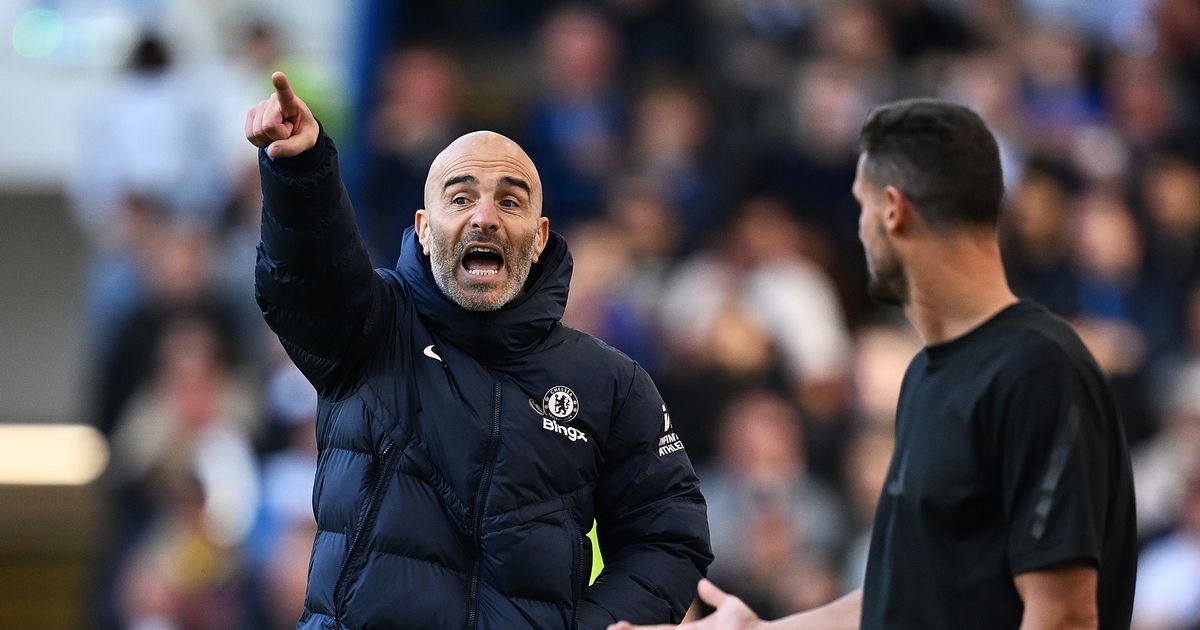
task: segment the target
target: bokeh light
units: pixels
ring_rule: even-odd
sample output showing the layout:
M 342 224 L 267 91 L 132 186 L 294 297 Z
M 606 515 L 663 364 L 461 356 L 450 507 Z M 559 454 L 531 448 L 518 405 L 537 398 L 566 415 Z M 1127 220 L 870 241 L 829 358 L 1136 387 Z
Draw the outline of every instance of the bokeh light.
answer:
M 16 53 L 24 57 L 35 59 L 48 57 L 55 52 L 63 41 L 64 29 L 64 18 L 59 12 L 43 8 L 37 8 L 26 12 L 17 19 L 13 28 L 13 46 Z

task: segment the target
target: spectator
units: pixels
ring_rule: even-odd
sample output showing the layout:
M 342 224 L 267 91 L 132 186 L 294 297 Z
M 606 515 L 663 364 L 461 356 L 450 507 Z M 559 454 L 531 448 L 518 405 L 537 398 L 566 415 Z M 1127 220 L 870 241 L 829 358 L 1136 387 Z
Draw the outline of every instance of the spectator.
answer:
M 461 70 L 455 58 L 445 51 L 431 46 L 412 46 L 392 53 L 383 65 L 379 80 L 379 100 L 365 136 L 367 153 L 362 181 L 362 202 L 359 212 L 371 256 L 376 266 L 391 268 L 399 256 L 401 237 L 413 211 L 423 206 L 422 192 L 428 165 L 443 147 L 467 130 L 463 110 L 463 90 Z
M 1002 217 L 1001 243 L 1007 272 L 1015 294 L 1032 299 L 1058 313 L 1074 313 L 1077 307 L 1079 278 L 1071 264 L 1069 191 L 1053 165 L 1033 163 L 1007 197 L 1006 211 Z
M 1200 168 L 1180 158 L 1167 157 L 1152 165 L 1142 179 L 1142 198 L 1146 207 L 1148 218 L 1146 254 L 1150 271 L 1165 281 L 1172 295 L 1172 309 L 1181 314 L 1186 308 L 1185 302 L 1189 289 L 1200 280 Z
M 158 370 L 135 397 L 112 439 L 116 537 L 106 561 L 125 576 L 111 584 L 123 627 L 155 628 L 164 623 L 190 628 L 228 628 L 239 618 L 244 592 L 244 560 L 240 546 L 248 532 L 258 500 L 257 467 L 249 437 L 255 418 L 254 406 L 222 356 L 216 328 L 202 318 L 186 317 L 166 322 L 158 348 Z
M 629 280 L 634 273 L 632 252 L 627 242 L 612 224 L 600 221 L 578 224 L 569 236 L 575 263 L 571 286 L 571 298 L 563 318 L 564 323 L 601 338 L 637 361 L 653 374 L 660 360 L 652 312 L 641 308 L 630 288 Z
M 688 348 L 707 338 L 721 314 L 732 308 L 750 315 L 775 344 L 801 399 L 817 413 L 828 414 L 839 402 L 826 399 L 844 378 L 849 341 L 841 309 L 831 282 L 822 271 L 800 255 L 801 228 L 790 219 L 785 206 L 776 199 L 764 198 L 748 201 L 733 219 L 726 241 L 715 251 L 698 255 L 680 268 L 663 297 L 663 327 L 677 347 Z
M 625 104 L 616 75 L 620 52 L 612 28 L 600 14 L 582 5 L 571 5 L 550 15 L 543 26 L 540 42 L 540 54 L 545 84 L 541 96 L 530 108 L 525 144 L 545 183 L 546 208 L 553 214 L 557 230 L 568 231 L 575 222 L 599 215 L 603 204 L 603 187 L 616 172 L 625 122 Z
M 223 164 L 213 142 L 218 137 L 212 112 L 201 109 L 185 87 L 192 78 L 174 63 L 171 42 L 150 33 L 143 35 L 133 49 L 125 69 L 106 97 L 86 108 L 87 117 L 81 121 L 79 154 L 68 184 L 74 212 L 88 234 L 96 235 L 103 230 L 124 197 L 136 194 L 162 199 L 171 215 L 203 222 L 212 221 L 224 195 Z
M 135 398 L 113 439 L 114 458 L 118 461 L 118 478 L 137 487 L 152 514 L 158 511 L 156 503 L 158 475 L 183 465 L 195 475 L 204 497 L 202 514 L 213 541 L 229 546 L 241 543 L 248 533 L 258 500 L 256 463 L 250 441 L 257 417 L 253 402 L 229 370 L 217 341 L 218 330 L 201 318 L 185 318 L 168 322 L 161 340 L 157 373 Z
M 906 368 L 921 347 L 911 328 L 884 324 L 876 324 L 862 328 L 858 331 L 854 351 L 853 375 L 854 387 L 853 412 L 862 430 L 869 433 L 873 431 L 894 432 L 896 407 L 900 396 L 902 381 Z
M 678 81 L 674 82 L 656 82 L 638 97 L 634 112 L 629 160 L 636 172 L 664 194 L 671 205 L 687 210 L 678 217 L 682 222 L 684 243 L 688 250 L 697 248 L 717 224 L 717 213 L 724 204 L 726 191 L 720 188 L 721 178 L 716 176 L 716 165 L 711 162 L 709 154 L 709 114 L 705 99 L 695 86 Z
M 1142 551 L 1137 570 L 1138 587 L 1134 602 L 1133 627 L 1138 630 L 1155 630 L 1163 628 L 1192 628 L 1200 624 L 1200 474 L 1194 468 L 1187 477 L 1186 492 L 1182 498 L 1176 528 L 1164 537 L 1151 543 Z
M 222 354 L 232 362 L 238 349 L 236 309 L 220 293 L 213 278 L 209 239 L 205 233 L 188 226 L 176 226 L 156 233 L 148 259 L 147 295 L 123 319 L 118 326 L 112 352 L 101 358 L 95 393 L 96 424 L 105 435 L 113 432 L 131 397 L 153 374 L 155 353 L 166 323 L 184 315 L 203 317 L 216 328 Z
M 1165 423 L 1158 435 L 1133 453 L 1135 488 L 1137 500 L 1139 533 L 1143 539 L 1151 538 L 1170 528 L 1180 515 L 1179 509 L 1186 504 L 1187 487 L 1190 471 L 1200 471 L 1200 455 L 1195 447 L 1200 441 L 1200 363 L 1194 360 L 1174 370 L 1175 376 L 1168 389 L 1163 408 Z
M 202 484 L 186 470 L 174 471 L 160 478 L 164 504 L 148 535 L 135 551 L 116 585 L 122 627 L 137 630 L 156 630 L 164 628 L 184 628 L 188 630 L 221 630 L 237 626 L 245 593 L 245 578 L 239 551 L 213 539 L 213 532 L 206 521 L 204 506 L 207 500 Z
M 762 391 L 734 398 L 726 410 L 720 432 L 720 457 L 715 468 L 702 476 L 709 505 L 709 517 L 715 560 L 710 572 L 714 579 L 737 585 L 739 595 L 774 611 L 784 612 L 819 604 L 839 594 L 835 563 L 845 541 L 844 510 L 833 492 L 808 474 L 804 456 L 802 425 L 793 406 L 777 396 Z
M 1083 319 L 1129 326 L 1126 343 L 1131 348 L 1141 344 L 1147 351 L 1157 354 L 1168 350 L 1179 331 L 1175 313 L 1171 311 L 1166 286 L 1144 267 L 1144 238 L 1127 206 L 1113 194 L 1101 191 L 1091 191 L 1080 201 L 1075 226 L 1074 265 L 1080 276 L 1077 297 L 1078 315 Z M 1130 367 L 1135 370 L 1139 367 L 1136 363 Z
M 1146 272 L 1143 263 L 1142 237 L 1128 208 L 1111 193 L 1093 191 L 1079 202 L 1073 257 L 1075 268 L 1080 277 L 1076 297 L 1075 325 L 1081 337 L 1112 381 L 1130 445 L 1135 445 L 1149 438 L 1158 429 L 1158 421 L 1149 398 L 1151 360 L 1169 350 L 1179 330 L 1166 289 L 1158 279 Z
M 645 312 L 656 312 L 667 278 L 681 257 L 684 247 L 683 210 L 672 202 L 670 197 L 653 181 L 637 175 L 628 175 L 617 182 L 610 190 L 606 215 L 628 247 L 632 262 L 632 271 L 628 289 L 638 307 Z M 692 246 L 701 245 L 693 241 Z
M 849 592 L 862 587 L 864 582 L 871 535 L 871 525 L 879 498 L 883 490 L 894 446 L 894 434 L 877 426 L 864 426 L 856 433 L 847 449 L 847 456 L 845 460 L 846 496 L 848 497 L 856 533 L 849 543 L 843 564 L 841 592 Z

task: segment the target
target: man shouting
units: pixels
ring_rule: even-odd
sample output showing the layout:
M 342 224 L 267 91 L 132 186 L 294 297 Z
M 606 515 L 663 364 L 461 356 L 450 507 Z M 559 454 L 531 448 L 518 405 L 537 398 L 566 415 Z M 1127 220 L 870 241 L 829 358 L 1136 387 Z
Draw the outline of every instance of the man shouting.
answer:
M 301 628 L 597 628 L 621 619 L 660 623 L 680 621 L 711 559 L 704 500 L 685 452 L 661 445 L 678 443 L 661 398 L 648 375 L 634 362 L 596 339 L 561 324 L 572 267 L 570 252 L 542 212 L 542 186 L 535 165 L 514 141 L 489 131 L 473 132 L 454 141 L 432 162 L 424 191 L 424 208 L 417 210 L 395 270 L 371 270 L 339 172 L 336 149 L 281 72 L 273 75 L 276 92 L 248 112 L 245 134 L 259 151 L 264 205 L 256 274 L 256 296 L 266 320 L 319 393 L 319 460 L 313 500 L 317 526 Z M 591 547 L 585 533 L 595 518 L 605 569 L 590 586 Z

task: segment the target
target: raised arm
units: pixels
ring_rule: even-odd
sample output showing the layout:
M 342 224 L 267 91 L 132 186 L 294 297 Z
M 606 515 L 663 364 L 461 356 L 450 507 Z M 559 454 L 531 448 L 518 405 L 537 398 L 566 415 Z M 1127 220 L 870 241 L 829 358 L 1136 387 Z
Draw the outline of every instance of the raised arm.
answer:
M 353 210 L 340 178 L 336 149 L 331 139 L 323 133 L 306 104 L 295 93 L 283 73 L 273 74 L 275 93 L 248 111 L 245 129 L 247 139 L 260 149 L 259 161 L 263 194 L 262 237 L 258 247 L 254 293 L 266 320 L 291 357 L 325 399 L 337 400 L 356 390 L 371 349 L 390 326 L 395 310 L 393 294 L 373 271 L 355 223 Z

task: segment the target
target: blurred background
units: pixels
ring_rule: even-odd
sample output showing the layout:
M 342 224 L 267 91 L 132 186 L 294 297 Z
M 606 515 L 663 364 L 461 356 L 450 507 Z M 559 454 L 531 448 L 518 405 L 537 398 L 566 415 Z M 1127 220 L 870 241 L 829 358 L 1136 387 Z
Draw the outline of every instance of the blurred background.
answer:
M 540 167 L 551 225 L 567 237 L 577 261 L 566 323 L 597 335 L 644 364 L 660 387 L 708 496 L 716 560 L 710 575 L 769 618 L 820 604 L 862 583 L 870 521 L 891 453 L 895 404 L 903 371 L 921 343 L 898 312 L 868 303 L 852 183 L 859 125 L 873 105 L 903 97 L 934 94 L 980 111 L 1000 140 L 1007 192 L 1001 239 L 1015 290 L 1071 320 L 1114 381 L 1134 455 L 1141 538 L 1135 626 L 1148 629 L 1200 628 L 1200 4 L 1192 0 L 599 0 L 570 4 L 546 1 L 220 0 L 6 0 L 0 8 L 0 358 L 0 628 L 291 628 L 300 613 L 312 536 L 315 395 L 261 321 L 251 293 L 260 201 L 254 150 L 242 137 L 245 111 L 270 93 L 269 72 L 283 69 L 341 147 L 344 173 L 376 265 L 392 267 L 432 156 L 463 131 L 489 127 L 519 140 Z

